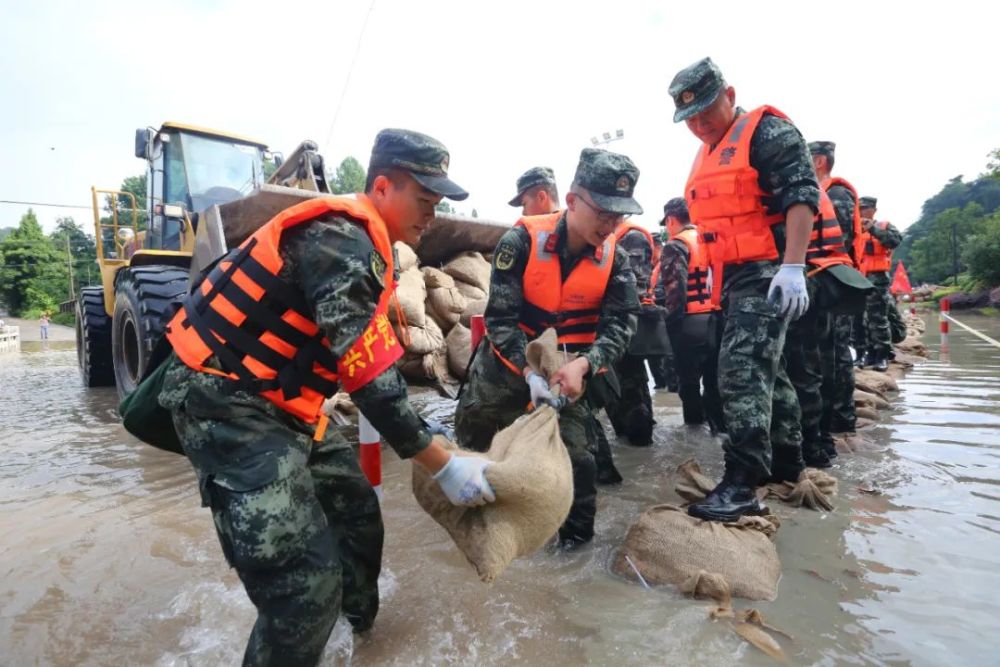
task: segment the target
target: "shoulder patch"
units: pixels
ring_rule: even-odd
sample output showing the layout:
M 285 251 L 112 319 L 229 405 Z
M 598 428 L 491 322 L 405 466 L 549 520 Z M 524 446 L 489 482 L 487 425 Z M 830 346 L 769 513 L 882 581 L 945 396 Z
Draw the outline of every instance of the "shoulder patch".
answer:
M 384 287 L 384 276 L 387 266 L 386 262 L 376 250 L 372 250 L 370 254 L 370 266 L 372 273 L 378 284 Z
M 515 252 L 512 246 L 507 243 L 501 243 L 497 248 L 495 253 L 494 264 L 496 269 L 502 271 L 507 271 L 513 266 L 515 259 Z

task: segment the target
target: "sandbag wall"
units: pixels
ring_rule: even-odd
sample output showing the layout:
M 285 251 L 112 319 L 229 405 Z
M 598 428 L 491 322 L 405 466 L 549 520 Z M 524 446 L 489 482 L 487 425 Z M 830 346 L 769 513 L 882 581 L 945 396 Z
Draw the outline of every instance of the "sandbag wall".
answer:
M 399 364 L 401 371 L 407 379 L 418 381 L 436 380 L 445 383 L 463 380 L 471 353 L 470 321 L 472 316 L 484 312 L 488 296 L 491 268 L 490 264 L 480 252 L 461 252 L 437 267 L 419 265 L 417 256 L 410 247 L 402 243 L 395 243 L 398 258 L 399 282 L 395 293 L 400 308 L 390 307 L 390 319 L 399 338 L 407 350 Z

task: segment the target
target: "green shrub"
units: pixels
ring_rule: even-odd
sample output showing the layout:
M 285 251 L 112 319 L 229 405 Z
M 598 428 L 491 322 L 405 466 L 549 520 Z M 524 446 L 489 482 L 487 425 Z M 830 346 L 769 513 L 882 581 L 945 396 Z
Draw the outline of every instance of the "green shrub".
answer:
M 969 268 L 969 275 L 980 282 L 983 288 L 991 287 L 1000 285 L 1000 216 L 994 216 L 985 222 L 984 229 L 970 238 L 963 254 L 963 260 Z

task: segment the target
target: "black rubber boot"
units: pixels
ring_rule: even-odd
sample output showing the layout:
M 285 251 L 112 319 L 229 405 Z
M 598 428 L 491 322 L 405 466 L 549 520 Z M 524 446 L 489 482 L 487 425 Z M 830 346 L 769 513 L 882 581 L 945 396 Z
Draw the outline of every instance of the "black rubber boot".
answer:
M 731 522 L 746 514 L 756 515 L 763 514 L 765 509 L 759 502 L 756 495 L 756 477 L 746 469 L 727 463 L 726 471 L 722 480 L 704 500 L 690 505 L 687 510 L 689 515 L 708 521 Z
M 774 446 L 773 451 L 771 474 L 763 483 L 797 482 L 806 465 L 803 456 L 802 448 L 797 446 Z
M 827 457 L 832 460 L 838 456 L 836 445 L 831 434 L 822 434 L 820 444 Z
M 817 443 L 816 445 L 810 446 L 803 446 L 803 459 L 806 466 L 816 468 L 829 468 L 833 466 L 829 455 L 821 445 Z
M 858 353 L 857 358 L 854 363 L 855 368 L 862 369 L 866 366 L 867 360 L 867 353 Z
M 883 353 L 877 356 L 869 362 L 871 366 L 875 371 L 882 372 L 886 372 L 888 369 L 888 362 L 887 358 Z

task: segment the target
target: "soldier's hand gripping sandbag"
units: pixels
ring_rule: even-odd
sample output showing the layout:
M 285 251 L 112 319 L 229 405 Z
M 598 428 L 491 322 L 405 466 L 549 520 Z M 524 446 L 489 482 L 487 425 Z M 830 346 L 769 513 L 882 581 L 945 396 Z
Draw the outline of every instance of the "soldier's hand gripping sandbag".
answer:
M 553 395 L 548 382 L 543 376 L 533 370 L 529 370 L 526 374 L 525 378 L 530 390 L 531 400 L 532 404 L 537 408 L 543 405 L 548 405 L 558 409 L 559 405 L 558 399 Z
M 782 316 L 788 319 L 796 320 L 808 310 L 809 300 L 805 280 L 805 264 L 782 264 L 777 274 L 772 278 L 768 292 L 768 301 L 779 305 Z
M 453 505 L 466 506 L 476 506 L 495 501 L 495 494 L 484 474 L 490 464 L 487 460 L 476 457 L 461 457 L 452 455 L 448 463 L 432 477 L 439 485 L 441 489 Z

